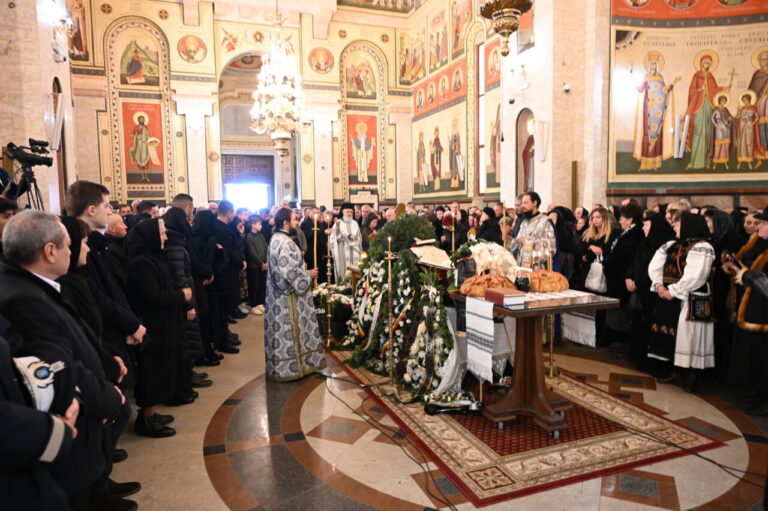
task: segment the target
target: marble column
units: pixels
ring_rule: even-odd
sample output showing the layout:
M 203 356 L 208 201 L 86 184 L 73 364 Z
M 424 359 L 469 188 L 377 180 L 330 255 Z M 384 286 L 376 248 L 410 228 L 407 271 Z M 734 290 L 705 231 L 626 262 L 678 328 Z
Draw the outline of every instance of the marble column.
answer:
M 206 132 L 206 118 L 212 114 L 212 107 L 214 100 L 211 96 L 196 96 L 180 94 L 174 94 L 177 114 L 185 116 L 186 130 L 187 176 L 188 192 L 195 200 L 197 205 L 206 204 L 211 195 L 208 184 Z
M 314 146 L 315 202 L 317 206 L 323 205 L 329 209 L 333 209 L 333 140 L 332 123 L 338 121 L 340 108 L 339 101 L 339 93 L 318 95 L 308 99 L 305 109 L 305 118 L 312 120 L 314 129 Z
M 397 158 L 394 169 L 387 169 L 387 177 L 395 176 L 397 191 L 396 199 L 398 203 L 406 203 L 413 200 L 413 187 L 414 189 L 412 166 L 412 131 L 411 129 L 413 116 L 409 100 L 409 104 L 390 104 L 389 109 L 389 123 L 395 125 L 396 131 L 396 146 Z

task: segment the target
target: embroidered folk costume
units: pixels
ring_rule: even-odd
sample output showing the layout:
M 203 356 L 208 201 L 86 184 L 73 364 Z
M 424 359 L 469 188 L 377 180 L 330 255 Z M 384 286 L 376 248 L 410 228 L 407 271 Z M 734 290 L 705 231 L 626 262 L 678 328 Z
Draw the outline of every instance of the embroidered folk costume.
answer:
M 312 279 L 307 271 L 300 251 L 288 232 L 279 229 L 271 238 L 269 246 L 265 320 L 265 339 L 266 371 L 269 379 L 278 382 L 294 380 L 323 369 L 326 365 L 311 292 Z
M 701 216 L 685 213 L 681 217 L 681 230 L 680 239 L 667 242 L 659 248 L 651 261 L 648 270 L 652 292 L 657 292 L 660 286 L 665 286 L 673 297 L 672 301 L 656 297 L 653 314 L 648 350 L 648 357 L 671 362 L 677 367 L 703 369 L 715 366 L 714 349 L 714 324 L 710 321 L 689 321 L 689 295 L 694 292 L 711 292 L 706 286 L 715 257 L 714 249 L 704 238 L 708 233 L 705 221 Z

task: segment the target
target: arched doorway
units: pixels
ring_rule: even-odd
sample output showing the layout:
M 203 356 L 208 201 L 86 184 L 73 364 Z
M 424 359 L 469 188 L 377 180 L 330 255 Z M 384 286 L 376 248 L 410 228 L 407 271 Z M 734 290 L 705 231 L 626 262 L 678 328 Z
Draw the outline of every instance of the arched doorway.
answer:
M 222 181 L 224 198 L 238 202 L 235 207 L 246 207 L 252 210 L 271 207 L 277 200 L 287 194 L 293 195 L 291 190 L 276 190 L 276 161 L 273 144 L 268 133 L 260 135 L 250 129 L 253 100 L 252 95 L 258 85 L 258 74 L 262 63 L 260 54 L 254 53 L 246 53 L 238 56 L 230 61 L 220 75 L 219 89 L 220 105 L 220 124 L 222 159 Z M 265 187 L 269 188 L 267 192 L 263 193 Z M 259 193 L 251 192 L 258 189 Z
M 533 113 L 530 109 L 524 108 L 518 116 L 516 126 L 516 142 L 517 166 L 516 185 L 517 193 L 521 193 L 532 189 L 535 183 L 534 153 L 535 146 L 534 141 L 534 133 L 535 119 Z

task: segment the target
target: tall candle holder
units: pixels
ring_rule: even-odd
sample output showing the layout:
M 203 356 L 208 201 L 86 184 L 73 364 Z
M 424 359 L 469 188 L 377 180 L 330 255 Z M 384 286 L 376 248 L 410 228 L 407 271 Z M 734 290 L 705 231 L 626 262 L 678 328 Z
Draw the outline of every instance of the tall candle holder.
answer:
M 554 353 L 555 327 L 554 315 L 551 314 L 544 316 L 545 335 L 549 345 L 549 377 L 551 378 L 560 375 L 560 368 L 555 364 Z M 546 245 L 545 245 L 547 253 L 547 268 L 549 271 L 553 271 L 553 259 L 555 251 L 555 244 L 554 233 L 548 231 L 547 234 Z
M 327 324 L 325 344 L 328 348 L 337 339 L 333 336 L 332 325 L 332 309 L 331 298 L 332 268 L 331 247 L 330 242 L 327 245 L 327 272 L 326 295 L 326 320 Z
M 396 257 L 392 250 L 391 244 L 392 240 L 391 235 L 388 239 L 388 247 L 386 259 L 388 264 L 388 283 L 387 287 L 388 297 L 388 321 L 387 325 L 388 339 L 387 363 L 388 369 L 389 382 L 381 387 L 383 396 L 388 396 L 397 397 L 397 388 L 394 375 L 394 346 L 392 328 L 394 322 L 393 311 L 392 262 Z
M 314 214 L 314 226 L 312 230 L 314 234 L 313 239 L 313 253 L 314 269 L 316 270 L 318 269 L 317 250 L 318 226 L 318 214 Z M 316 288 L 318 285 L 318 275 L 314 279 L 314 287 Z

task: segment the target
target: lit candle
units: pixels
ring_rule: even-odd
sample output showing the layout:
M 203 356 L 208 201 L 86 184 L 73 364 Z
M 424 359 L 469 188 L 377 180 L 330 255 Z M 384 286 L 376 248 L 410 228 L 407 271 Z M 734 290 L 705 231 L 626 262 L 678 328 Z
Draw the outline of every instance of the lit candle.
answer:
M 388 250 L 391 254 L 391 246 L 392 238 L 390 235 L 388 238 Z

